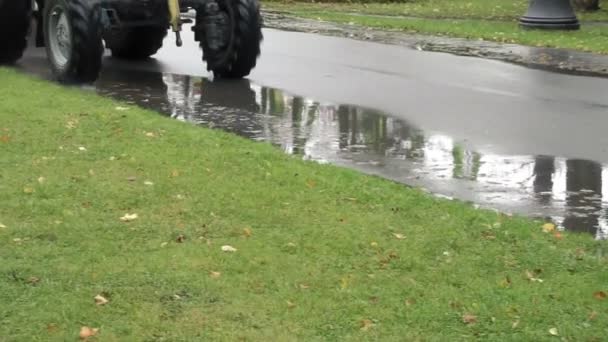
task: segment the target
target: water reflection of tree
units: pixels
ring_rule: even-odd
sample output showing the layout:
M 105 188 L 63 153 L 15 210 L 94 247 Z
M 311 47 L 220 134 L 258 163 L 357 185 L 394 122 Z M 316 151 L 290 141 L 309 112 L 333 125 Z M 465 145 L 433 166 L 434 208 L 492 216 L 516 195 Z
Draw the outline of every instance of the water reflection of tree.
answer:
M 570 209 L 564 221 L 563 225 L 568 229 L 574 231 L 587 232 L 595 234 L 599 225 L 599 212 L 602 206 L 596 201 L 591 201 L 590 198 L 594 195 L 602 196 L 602 166 L 596 162 L 584 160 L 566 160 L 567 167 L 566 186 L 567 194 L 566 203 L 569 209 Z M 572 209 L 578 208 L 577 211 Z
M 534 164 L 534 173 L 533 190 L 536 198 L 541 205 L 550 205 L 553 194 L 553 176 L 555 172 L 555 158 L 548 156 L 536 156 Z

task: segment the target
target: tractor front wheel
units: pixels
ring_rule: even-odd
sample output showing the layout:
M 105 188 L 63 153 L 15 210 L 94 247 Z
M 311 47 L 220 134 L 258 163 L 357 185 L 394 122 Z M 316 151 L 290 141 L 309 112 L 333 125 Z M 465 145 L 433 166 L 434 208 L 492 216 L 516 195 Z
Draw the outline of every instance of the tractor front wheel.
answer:
M 44 24 L 44 33 L 47 55 L 53 72 L 60 82 L 85 83 L 94 82 L 98 77 L 101 69 L 103 52 L 101 9 L 96 1 L 82 0 L 48 0 L 45 6 L 43 18 Z
M 207 69 L 213 72 L 215 77 L 222 78 L 241 78 L 247 76 L 255 66 L 260 53 L 260 46 L 263 38 L 262 31 L 262 23 L 260 13 L 260 8 L 258 0 L 218 0 L 208 2 L 204 8 L 197 11 L 196 25 L 193 29 L 195 33 L 195 39 L 200 42 L 203 53 L 203 59 L 207 64 Z

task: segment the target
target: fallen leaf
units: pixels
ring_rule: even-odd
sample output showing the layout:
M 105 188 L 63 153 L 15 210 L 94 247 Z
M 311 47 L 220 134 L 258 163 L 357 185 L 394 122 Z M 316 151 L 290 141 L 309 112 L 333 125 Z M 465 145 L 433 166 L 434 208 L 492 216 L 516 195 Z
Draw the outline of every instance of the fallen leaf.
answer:
M 29 278 L 28 277 L 27 283 L 30 283 L 28 284 L 34 285 L 40 282 L 40 278 L 33 276 Z
M 154 184 L 154 183 L 150 181 L 144 181 L 144 185 L 149 186 L 155 185 Z
M 42 176 L 38 178 L 38 180 L 39 184 L 43 184 L 46 180 L 44 176 L 43 178 Z
M 2 135 L 1 137 L 0 135 L 0 141 L 4 143 L 8 143 L 10 140 L 10 136 L 6 135 Z
M 236 252 L 237 250 L 237 249 L 229 245 L 225 245 L 221 247 L 221 250 L 225 252 Z
M 90 337 L 97 335 L 97 334 L 99 331 L 99 329 L 97 328 L 91 328 L 86 326 L 82 326 L 79 335 L 80 339 L 85 340 L 89 338 Z
M 308 289 L 311 287 L 307 284 L 299 284 L 300 289 Z
M 104 305 L 108 303 L 110 301 L 100 294 L 99 294 L 94 297 L 94 298 L 96 305 Z
M 129 109 L 126 107 L 118 106 L 114 108 L 118 111 L 124 111 Z
M 286 302 L 289 309 L 292 309 L 296 307 L 296 304 L 288 300 Z
M 178 243 L 183 243 L 186 239 L 186 237 L 182 234 L 181 234 L 177 236 L 176 241 Z
M 78 149 L 81 151 L 87 151 L 87 148 L 83 146 L 80 146 Z
M 53 333 L 57 331 L 58 329 L 57 324 L 53 323 L 49 323 L 47 326 L 47 330 L 49 333 Z
M 592 311 L 588 317 L 588 320 L 593 320 L 597 317 L 598 313 L 596 311 Z
M 535 274 L 534 274 L 528 270 L 525 271 L 526 277 L 529 281 L 535 282 L 539 282 L 542 283 L 543 281 L 542 279 L 538 278 L 536 278 Z
M 556 239 L 561 239 L 559 240 L 563 239 L 563 235 L 559 232 L 554 232 L 554 234 L 553 234 Z
M 15 238 L 14 237 L 13 242 L 17 243 L 21 243 L 22 241 L 22 239 L 20 238 Z
M 409 307 L 410 306 L 414 305 L 416 302 L 416 300 L 414 299 L 409 299 L 409 298 L 405 300 L 405 305 Z
M 315 187 L 316 186 L 316 182 L 313 180 L 307 180 L 306 184 L 308 188 L 312 188 L 311 189 Z
M 543 232 L 547 233 L 552 232 L 555 230 L 555 225 L 552 223 L 545 223 L 542 227 Z
M 122 217 L 119 219 L 124 222 L 129 222 L 137 219 L 138 218 L 138 214 L 135 213 L 131 214 L 127 213 Z
M 549 330 L 549 334 L 555 336 L 559 336 L 557 328 L 550 328 Z
M 512 325 L 512 329 L 518 328 L 517 327 L 519 324 L 519 320 L 517 320 L 513 322 Z
M 374 241 L 375 242 L 371 242 L 370 245 L 372 247 L 378 247 L 378 243 Z
M 4 225 L 5 224 L 0 223 L 0 229 L 3 229 L 8 227 Z
M 153 132 L 147 132 L 144 134 L 148 137 L 156 137 L 156 134 Z
M 173 177 L 174 178 L 179 176 L 180 174 L 178 170 L 173 170 L 171 173 L 171 177 Z
M 252 231 L 249 227 L 243 229 L 243 235 L 246 237 L 250 237 L 252 235 Z
M 360 321 L 360 330 L 364 331 L 368 331 L 370 329 L 374 326 L 373 321 L 368 319 L 365 319 Z
M 593 294 L 594 298 L 599 299 L 597 300 L 602 300 L 606 299 L 607 295 L 605 292 L 601 291 L 598 291 Z
M 297 246 L 295 243 L 291 242 L 290 242 L 285 245 L 288 247 L 293 248 Z
M 164 247 L 168 245 L 168 242 L 165 242 L 161 243 L 160 247 L 162 247 L 160 248 Z
M 222 275 L 221 274 L 220 272 L 212 271 L 211 271 L 209 275 L 210 275 L 211 278 L 218 278 Z
M 501 281 L 500 286 L 503 287 L 507 287 L 511 286 L 512 283 L 510 278 L 511 277 L 507 276 Z
M 405 235 L 398 233 L 393 233 L 393 236 L 398 239 L 401 240 L 405 239 L 406 237 Z
M 463 323 L 468 324 L 473 324 L 477 322 L 477 316 L 470 314 L 464 314 L 462 317 L 462 319 Z
M 30 194 L 34 192 L 35 190 L 33 188 L 29 187 L 25 187 L 23 190 L 24 193 L 26 193 Z
M 134 176 L 129 176 L 128 178 L 127 176 L 127 181 L 132 182 L 136 181 L 138 179 Z

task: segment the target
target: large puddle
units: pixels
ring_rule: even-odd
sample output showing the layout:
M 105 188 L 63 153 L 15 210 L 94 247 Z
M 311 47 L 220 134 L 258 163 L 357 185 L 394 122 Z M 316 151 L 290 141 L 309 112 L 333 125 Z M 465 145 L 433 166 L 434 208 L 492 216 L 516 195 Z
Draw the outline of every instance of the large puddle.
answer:
M 98 93 L 159 111 L 177 119 L 230 131 L 255 140 L 268 141 L 290 154 L 300 155 L 305 159 L 344 166 L 422 188 L 436 194 L 472 202 L 483 207 L 553 220 L 560 228 L 588 233 L 599 239 L 608 239 L 608 167 L 592 161 L 567 159 L 550 156 L 489 154 L 464 148 L 462 143 L 444 135 L 425 131 L 402 120 L 374 110 L 330 103 L 322 103 L 253 84 L 246 80 L 240 81 L 211 82 L 201 77 L 129 71 L 128 75 L 107 70 L 96 84 Z

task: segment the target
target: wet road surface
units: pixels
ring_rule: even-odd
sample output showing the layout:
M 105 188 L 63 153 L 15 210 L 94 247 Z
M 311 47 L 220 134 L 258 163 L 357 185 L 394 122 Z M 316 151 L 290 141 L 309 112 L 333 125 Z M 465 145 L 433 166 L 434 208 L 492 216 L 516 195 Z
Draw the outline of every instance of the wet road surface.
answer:
M 406 48 L 307 34 L 265 30 L 265 41 L 259 65 L 248 80 L 234 82 L 210 81 L 202 63 L 199 51 L 186 34 L 184 48 L 176 49 L 170 36 L 164 48 L 151 60 L 134 63 L 105 59 L 103 77 L 94 85 L 97 92 L 160 111 L 174 118 L 232 131 L 256 140 L 270 141 L 288 153 L 301 155 L 307 159 L 337 164 L 427 189 L 432 192 L 473 202 L 485 207 L 551 219 L 567 229 L 591 233 L 597 238 L 608 237 L 608 136 L 603 134 L 608 124 L 608 79 L 561 75 L 493 61 L 412 50 Z M 48 72 L 43 51 L 31 48 L 19 67 L 47 78 Z

